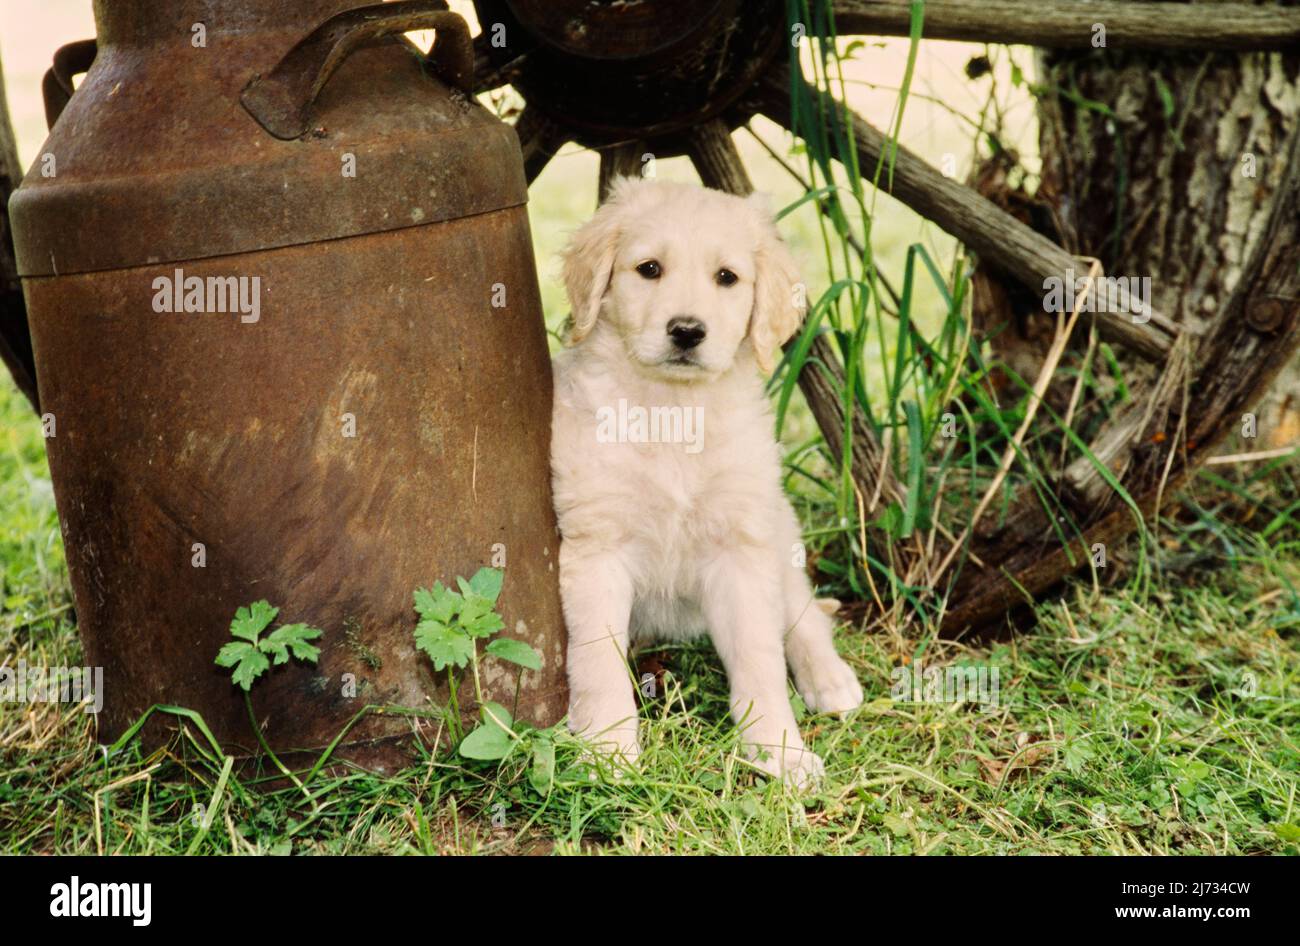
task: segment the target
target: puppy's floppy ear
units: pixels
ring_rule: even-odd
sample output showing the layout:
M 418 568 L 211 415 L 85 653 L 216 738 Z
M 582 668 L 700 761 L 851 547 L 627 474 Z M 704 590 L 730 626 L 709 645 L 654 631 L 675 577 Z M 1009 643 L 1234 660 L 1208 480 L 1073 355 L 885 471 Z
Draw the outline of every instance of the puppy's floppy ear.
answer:
M 778 233 L 767 196 L 756 194 L 747 199 L 757 218 L 760 235 L 755 259 L 756 275 L 749 334 L 760 368 L 767 374 L 773 369 L 773 351 L 795 334 L 801 324 L 806 308 L 806 300 L 794 258 Z
M 595 325 L 604 295 L 609 285 L 615 258 L 620 228 L 619 190 L 615 190 L 610 199 L 603 204 L 593 217 L 573 234 L 563 254 L 563 277 L 572 315 L 572 325 L 568 335 L 568 343 L 575 344 L 585 338 Z

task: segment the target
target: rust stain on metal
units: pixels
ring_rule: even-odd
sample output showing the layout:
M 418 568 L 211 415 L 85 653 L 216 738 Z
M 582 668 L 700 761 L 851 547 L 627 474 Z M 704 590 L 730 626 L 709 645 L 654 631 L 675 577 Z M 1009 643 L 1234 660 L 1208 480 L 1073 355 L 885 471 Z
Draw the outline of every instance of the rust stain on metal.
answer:
M 313 27 L 350 6 L 345 0 L 299 0 L 275 5 L 275 14 L 250 15 L 247 3 L 225 5 L 218 19 L 201 0 L 166 3 L 159 0 L 100 1 L 96 6 L 100 50 L 79 91 L 67 104 L 46 149 L 57 157 L 59 172 L 53 179 L 29 173 L 11 206 L 20 276 L 63 274 L 211 257 L 437 222 L 524 204 L 528 196 L 513 129 L 427 74 L 420 51 L 399 36 L 354 51 L 337 65 L 309 111 L 320 134 L 285 142 L 270 136 L 240 104 L 240 94 L 259 74 L 268 73 Z M 189 38 L 191 24 L 206 20 L 209 50 L 177 49 L 177 37 Z M 355 159 L 356 177 L 342 176 L 346 155 Z
M 361 45 L 412 30 L 430 29 L 438 32 L 430 60 L 435 73 L 464 94 L 472 93 L 474 53 L 467 24 L 460 16 L 448 12 L 442 0 L 408 0 L 402 3 L 370 5 L 335 15 L 294 46 L 266 77 L 255 78 L 241 95 L 241 101 L 253 117 L 273 136 L 286 140 L 301 137 L 310 128 L 310 109 L 323 87 L 341 63 Z

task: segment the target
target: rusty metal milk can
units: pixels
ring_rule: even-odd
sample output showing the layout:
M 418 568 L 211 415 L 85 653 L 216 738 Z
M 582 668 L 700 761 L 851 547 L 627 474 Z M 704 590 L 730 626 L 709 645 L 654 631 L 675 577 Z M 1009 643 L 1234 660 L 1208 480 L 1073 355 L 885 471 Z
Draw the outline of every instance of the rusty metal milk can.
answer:
M 87 664 L 105 669 L 100 741 L 117 735 L 155 702 L 198 709 L 223 744 L 254 745 L 241 695 L 214 660 L 237 607 L 262 598 L 281 608 L 280 619 L 324 628 L 319 663 L 276 666 L 251 688 L 256 714 L 275 749 L 324 746 L 368 702 L 422 706 L 445 697 L 445 679 L 413 645 L 412 591 L 504 560 L 503 633 L 535 645 L 544 669 L 523 674 L 520 717 L 553 723 L 565 708 L 555 529 L 549 490 L 550 371 L 525 204 L 528 195 L 514 131 L 473 102 L 471 41 L 464 21 L 431 2 L 405 2 L 349 10 L 348 0 L 95 0 L 98 54 L 10 206 L 28 307 L 42 407 L 55 421 L 47 446 Z M 411 721 L 371 716 L 349 733 L 350 756 L 379 766 L 396 762 Z M 484 681 L 489 694 L 511 705 L 517 678 L 502 668 Z M 400 32 L 433 28 L 437 38 L 428 62 Z

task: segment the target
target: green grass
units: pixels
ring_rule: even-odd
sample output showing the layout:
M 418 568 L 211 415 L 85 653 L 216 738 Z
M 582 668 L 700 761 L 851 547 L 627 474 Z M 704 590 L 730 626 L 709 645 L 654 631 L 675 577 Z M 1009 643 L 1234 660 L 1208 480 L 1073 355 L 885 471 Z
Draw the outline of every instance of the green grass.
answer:
M 133 740 L 109 757 L 99 746 L 93 718 L 68 705 L 0 703 L 0 852 L 33 853 L 1153 853 L 1299 853 L 1300 678 L 1300 462 L 1214 468 L 1168 502 L 1158 528 L 1108 551 L 1109 567 L 1071 582 L 1037 607 L 1029 631 L 961 645 L 928 637 L 944 589 L 902 589 L 924 602 L 911 615 L 862 607 L 838 631 L 839 646 L 867 688 L 867 704 L 847 719 L 800 716 L 806 738 L 827 762 L 827 779 L 805 796 L 763 779 L 742 757 L 721 668 L 707 643 L 656 651 L 655 664 L 666 668 L 661 698 L 644 702 L 640 771 L 616 777 L 558 729 L 554 785 L 540 793 L 521 752 L 499 764 L 469 761 L 443 746 L 391 776 L 337 767 L 286 786 L 275 769 L 236 770 L 194 716 L 173 712 L 181 732 L 169 746 L 147 753 Z M 847 358 L 855 385 L 843 397 L 894 436 L 890 460 L 909 497 L 884 522 L 895 538 L 936 528 L 938 519 L 961 531 L 1026 408 L 1027 378 L 995 391 L 990 347 L 969 339 L 968 271 L 953 244 L 869 185 L 891 174 L 888 164 L 845 172 L 838 159 L 853 159 L 821 114 L 800 144 L 761 120 L 736 136 L 756 181 L 790 212 L 780 223 L 805 266 L 814 314 Z M 40 426 L 7 380 L 0 382 L 0 665 L 77 666 L 82 661 Z M 789 373 L 775 380 L 790 492 L 803 519 L 818 583 L 846 599 L 867 600 L 857 508 L 842 457 L 829 458 Z M 1060 376 L 1084 378 L 1081 415 L 1068 433 L 1047 404 L 1002 491 L 1036 484 L 1045 504 L 1056 502 L 1048 474 L 1105 416 L 1132 396 L 1110 349 L 1063 360 Z M 566 313 L 551 261 L 569 233 L 595 206 L 596 156 L 569 147 L 533 187 L 530 209 L 546 310 L 554 328 Z M 890 131 L 905 129 L 934 97 L 912 86 L 942 60 L 911 42 L 896 74 L 879 75 L 882 45 L 833 44 L 800 54 L 806 77 L 839 98 L 883 77 L 896 95 Z M 967 134 L 949 129 L 930 143 L 942 152 L 982 154 L 989 141 L 1033 145 L 1032 124 L 1001 125 L 1007 109 L 1032 104 L 1026 88 L 1003 80 L 962 90 L 987 99 Z M 897 673 L 916 666 L 997 671 L 997 704 L 900 701 L 890 695 Z M 659 160 L 665 179 L 694 179 L 688 161 Z M 955 414 L 960 436 L 946 442 L 937 431 L 947 412 Z M 887 564 L 873 569 L 887 599 L 894 576 Z M 804 198 L 808 189 L 827 195 L 829 218 Z M 758 142 L 759 137 L 807 186 L 794 181 Z M 997 53 L 996 74 L 1012 74 L 1010 60 Z M 437 718 L 442 707 L 410 709 Z
M 1177 506 L 1180 515 L 1165 526 L 1160 575 L 1146 600 L 1133 600 L 1121 585 L 1099 590 L 1078 581 L 1038 611 L 1038 628 L 1004 641 L 972 647 L 906 638 L 881 628 L 842 627 L 839 644 L 868 690 L 865 707 L 846 720 L 803 717 L 804 734 L 828 762 L 828 778 L 816 792 L 802 797 L 759 777 L 740 755 L 721 669 L 707 644 L 665 650 L 666 693 L 643 707 L 645 749 L 640 772 L 620 778 L 586 763 L 576 742 L 559 738 L 555 787 L 544 797 L 530 785 L 523 757 L 492 764 L 467 762 L 444 749 L 389 777 L 348 769 L 319 775 L 307 785 L 315 804 L 265 774 L 228 772 L 192 720 L 170 746 L 146 755 L 134 741 L 108 760 L 96 744 L 93 718 L 69 706 L 0 704 L 0 851 L 23 853 L 897 853 L 1297 853 L 1300 708 L 1299 610 L 1292 588 L 1300 576 L 1289 509 L 1295 500 L 1296 470 L 1282 465 L 1268 475 L 1203 482 Z M 77 665 L 81 659 L 39 426 L 7 380 L 0 389 L 0 576 L 0 660 L 7 664 Z M 893 670 L 918 659 L 928 667 L 953 663 L 999 670 L 999 705 L 895 702 L 890 695 Z M 1269 545 L 1235 524 L 1229 515 L 1269 534 Z

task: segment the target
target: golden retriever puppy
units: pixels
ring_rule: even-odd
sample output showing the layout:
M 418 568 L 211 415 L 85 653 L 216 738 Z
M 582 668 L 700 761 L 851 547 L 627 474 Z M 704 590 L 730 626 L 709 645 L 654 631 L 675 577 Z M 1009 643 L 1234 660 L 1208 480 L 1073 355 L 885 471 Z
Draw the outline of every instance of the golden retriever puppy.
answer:
M 569 720 L 572 730 L 633 762 L 639 753 L 635 686 L 626 661 L 629 646 L 708 633 L 728 674 L 732 710 L 752 758 L 764 771 L 802 785 L 820 776 L 823 762 L 803 744 L 787 694 L 787 663 L 803 701 L 815 712 L 844 712 L 859 706 L 864 695 L 855 675 L 834 650 L 831 619 L 818 604 L 802 565 L 800 525 L 782 489 L 780 455 L 764 381 L 777 347 L 797 331 L 805 309 L 795 266 L 765 202 L 690 185 L 626 178 L 615 183 L 610 198 L 574 235 L 563 256 L 564 279 L 572 313 L 568 349 L 556 357 L 552 452 L 553 491 L 560 529 L 560 584 L 568 631 Z

